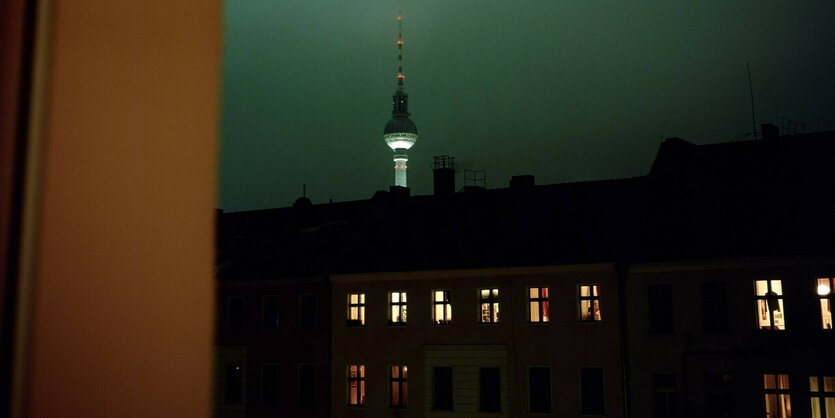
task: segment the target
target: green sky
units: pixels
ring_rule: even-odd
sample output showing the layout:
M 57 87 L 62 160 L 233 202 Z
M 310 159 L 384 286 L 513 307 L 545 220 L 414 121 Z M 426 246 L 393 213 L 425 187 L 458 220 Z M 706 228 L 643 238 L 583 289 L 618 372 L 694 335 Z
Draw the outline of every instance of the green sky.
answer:
M 725 142 L 752 130 L 746 61 L 751 65 L 757 123 L 779 123 L 782 116 L 805 123 L 808 132 L 835 128 L 835 0 L 680 1 L 446 0 L 383 1 L 379 0 L 226 0 L 226 8 L 219 208 L 230 211 L 289 206 L 301 193 L 303 183 L 313 203 L 365 199 L 393 184 L 392 154 L 382 139 L 382 130 L 390 115 L 396 75 L 396 14 L 404 17 L 406 91 L 420 138 L 409 154 L 409 184 L 414 195 L 432 193 L 432 155 L 448 154 L 457 157 L 459 187 L 463 186 L 463 170 L 486 170 L 489 188 L 506 187 L 511 175 L 534 174 L 538 184 L 646 175 L 662 137 L 678 136 L 697 143 Z

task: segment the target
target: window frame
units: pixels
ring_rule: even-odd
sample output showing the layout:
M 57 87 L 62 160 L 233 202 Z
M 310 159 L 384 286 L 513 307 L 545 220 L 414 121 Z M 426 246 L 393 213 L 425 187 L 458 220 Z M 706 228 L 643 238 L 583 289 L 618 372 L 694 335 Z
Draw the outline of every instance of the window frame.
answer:
M 347 292 L 347 299 L 346 326 L 351 327 L 361 327 L 365 326 L 366 294 L 359 292 Z M 357 301 L 356 303 L 352 302 L 352 296 L 356 296 Z M 354 314 L 353 309 L 356 309 L 356 319 Z
M 678 416 L 678 376 L 673 373 L 653 373 L 651 376 L 652 402 L 652 418 L 673 418 Z M 658 395 L 663 395 L 665 410 L 663 415 L 658 414 L 656 408 L 657 406 L 656 401 Z
M 389 407 L 396 409 L 404 409 L 408 408 L 408 367 L 405 365 L 391 365 L 388 367 L 389 373 Z M 397 399 L 395 399 L 394 393 L 397 393 Z M 397 376 L 395 376 L 395 371 L 397 371 Z
M 602 308 L 601 297 L 602 293 L 600 284 L 594 283 L 582 283 L 577 285 L 577 304 L 578 308 L 577 313 L 577 321 L 585 323 L 597 323 L 602 322 Z M 588 318 L 584 318 L 583 310 L 584 311 L 583 303 L 588 302 L 591 304 L 587 308 L 591 308 L 595 306 L 595 302 L 597 302 L 597 309 L 593 311 L 592 315 L 588 315 Z M 589 288 L 589 296 L 583 296 L 582 294 L 585 287 Z
M 497 287 L 490 287 L 486 288 L 478 288 L 478 301 L 479 299 L 478 312 L 479 324 L 498 324 L 500 321 L 499 311 L 500 313 L 500 289 Z M 488 304 L 488 316 L 484 317 L 484 305 Z M 482 296 L 484 291 L 487 291 L 487 297 Z M 486 317 L 490 320 L 485 321 Z
M 546 286 L 531 286 L 527 288 L 527 305 L 528 315 L 527 322 L 533 324 L 546 324 L 550 323 L 551 312 L 550 299 L 550 287 Z M 532 305 L 536 305 L 538 320 L 533 320 Z M 531 295 L 531 291 L 536 289 L 539 294 L 535 297 Z M 545 296 L 543 296 L 543 289 L 545 292 Z
M 669 335 L 675 333 L 674 299 L 672 283 L 647 283 L 647 302 L 648 326 L 647 330 L 650 335 Z
M 549 414 L 553 413 L 553 389 L 551 367 L 549 366 L 530 366 L 527 368 L 528 374 L 528 388 L 527 386 L 528 394 L 528 412 L 532 414 Z M 532 375 L 531 371 L 535 369 L 547 370 L 547 381 L 548 387 L 547 396 L 547 410 L 534 410 L 533 406 L 534 402 L 533 401 L 532 381 L 531 379 Z
M 281 304 L 279 295 L 270 294 L 268 295 L 263 295 L 261 298 L 261 313 L 260 317 L 261 327 L 264 330 L 276 330 L 281 328 L 281 313 L 280 308 Z M 274 324 L 268 326 L 268 323 L 272 323 L 274 321 L 267 321 L 267 299 L 275 299 L 275 313 Z
M 406 326 L 408 319 L 408 299 L 406 291 L 392 291 L 388 293 L 388 326 Z M 395 302 L 394 297 L 395 293 L 397 295 L 399 300 Z M 395 317 L 395 309 L 398 315 Z
M 586 366 L 584 367 L 580 367 L 578 371 L 579 383 L 579 393 L 580 397 L 579 401 L 580 405 L 580 415 L 598 416 L 602 416 L 606 414 L 605 410 L 606 394 L 605 369 L 602 367 Z M 586 397 L 585 398 L 586 391 L 584 391 L 585 386 L 584 383 L 584 370 L 600 370 L 600 395 L 601 404 L 599 413 L 594 411 L 587 411 L 584 409 Z
M 756 279 L 754 283 L 755 306 L 756 312 L 756 325 L 758 330 L 763 331 L 784 331 L 788 329 L 785 312 L 785 293 L 783 290 L 782 279 Z M 766 282 L 766 293 L 762 295 L 758 295 L 758 283 Z M 779 311 L 782 324 L 782 328 L 775 323 L 774 311 Z M 768 316 L 768 325 L 762 325 L 763 306 Z M 780 295 L 773 291 L 773 282 L 779 282 L 780 290 Z M 770 300 L 775 300 L 779 309 L 771 309 L 770 304 Z M 770 296 L 769 293 L 775 293 Z
M 273 362 L 274 363 L 261 363 L 260 367 L 259 386 L 259 399 L 260 405 L 275 407 L 279 404 L 279 393 L 280 395 L 278 364 Z M 275 393 L 272 394 L 273 398 L 271 403 L 265 400 L 265 394 L 268 390 L 265 386 L 265 369 L 269 367 L 275 368 Z
M 231 295 L 226 297 L 226 313 L 225 324 L 227 330 L 238 331 L 246 329 L 246 306 L 245 297 L 242 295 Z M 233 323 L 233 301 L 240 301 L 240 324 Z
M 346 407 L 352 407 L 361 408 L 365 406 L 365 397 L 366 367 L 364 364 L 355 363 L 357 364 L 349 364 L 346 369 Z M 352 389 L 356 389 L 356 395 L 357 403 L 351 403 L 352 397 Z M 356 376 L 352 376 L 352 368 L 356 368 Z M 356 384 L 355 388 L 352 388 L 352 383 Z
M 433 385 L 432 390 L 432 411 L 454 411 L 454 368 L 451 366 L 434 366 L 432 369 L 433 373 L 432 382 Z M 439 408 L 438 405 L 438 384 L 437 373 L 438 369 L 449 369 L 449 408 Z
M 819 374 L 809 376 L 809 391 L 810 401 L 812 405 L 812 412 L 814 412 L 815 403 L 817 403 L 818 408 L 817 412 L 819 413 L 818 417 L 826 417 L 829 412 L 827 409 L 827 399 L 833 399 L 833 406 L 835 406 L 835 376 L 828 376 Z M 832 390 L 826 391 L 825 379 L 832 379 Z M 816 379 L 815 385 L 817 389 L 813 391 L 812 379 Z
M 245 405 L 245 390 L 244 386 L 245 378 L 244 374 L 245 372 L 244 365 L 239 362 L 226 364 L 224 379 L 224 405 L 233 406 Z M 237 372 L 237 378 L 234 385 L 230 385 L 231 377 L 230 371 L 234 368 Z M 230 391 L 231 387 L 237 387 L 236 391 Z
M 433 325 L 448 325 L 452 323 L 452 313 L 451 290 L 447 289 L 436 289 L 431 291 L 432 309 L 432 321 Z M 437 316 L 439 306 L 442 311 L 444 317 L 449 319 L 438 319 Z M 442 300 L 437 300 L 437 293 L 442 291 Z
M 296 402 L 297 405 L 310 407 L 316 405 L 316 365 L 313 363 L 301 363 L 297 365 L 297 374 L 296 389 L 297 387 Z M 309 367 L 311 370 L 312 385 L 311 390 L 311 398 L 309 403 L 303 401 L 302 397 L 303 393 L 302 388 L 303 388 L 302 381 L 302 370 Z
M 769 396 L 776 396 L 776 400 L 780 402 L 784 396 L 787 401 L 787 405 L 791 408 L 791 398 L 790 375 L 783 373 L 763 373 L 763 412 L 768 415 L 769 411 Z M 769 388 L 767 377 L 769 376 L 773 376 L 775 385 L 773 388 Z M 778 415 L 772 414 L 766 416 L 776 418 L 787 418 L 786 415 L 782 413 Z M 781 387 L 782 383 L 781 376 L 785 376 L 786 387 Z
M 818 298 L 819 312 L 820 312 L 821 328 L 824 331 L 832 332 L 835 327 L 833 319 L 832 308 L 835 303 L 835 277 L 818 277 L 815 281 L 815 293 Z M 822 286 L 827 286 L 828 290 L 826 293 L 822 293 Z M 828 308 L 828 328 L 827 325 L 827 313 L 824 312 L 825 306 Z M 827 283 L 822 284 L 821 281 L 825 280 Z
M 502 368 L 498 366 L 479 367 L 479 407 L 478 412 L 482 413 L 487 412 L 502 412 Z M 490 376 L 492 376 L 492 372 L 494 369 L 496 373 L 497 383 L 496 381 L 497 390 L 490 390 L 488 391 L 485 384 L 488 376 L 485 373 L 486 369 L 491 371 Z M 495 399 L 495 409 L 492 409 L 492 402 L 488 399 Z M 498 396 L 489 396 L 491 393 Z
M 307 330 L 315 330 L 318 325 L 318 319 L 319 299 L 317 293 L 303 293 L 298 295 L 298 324 L 300 329 Z M 304 304 L 303 302 L 306 297 L 311 297 L 313 302 L 312 320 L 312 324 L 308 327 L 303 319 L 305 318 L 304 311 Z

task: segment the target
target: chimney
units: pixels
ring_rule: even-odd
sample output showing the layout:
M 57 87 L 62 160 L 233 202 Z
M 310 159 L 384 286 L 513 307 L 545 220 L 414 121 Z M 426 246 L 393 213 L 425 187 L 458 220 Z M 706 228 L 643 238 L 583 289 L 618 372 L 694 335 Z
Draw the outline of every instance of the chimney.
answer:
M 535 184 L 535 179 L 533 175 L 517 175 L 512 177 L 509 184 L 511 189 L 520 190 L 528 190 L 533 188 Z
M 446 155 L 439 156 L 434 156 L 433 172 L 434 182 L 434 195 L 450 195 L 454 194 L 455 188 L 455 182 L 454 157 Z
M 764 140 L 772 139 L 776 139 L 780 137 L 779 129 L 776 125 L 770 124 L 761 124 L 761 133 Z

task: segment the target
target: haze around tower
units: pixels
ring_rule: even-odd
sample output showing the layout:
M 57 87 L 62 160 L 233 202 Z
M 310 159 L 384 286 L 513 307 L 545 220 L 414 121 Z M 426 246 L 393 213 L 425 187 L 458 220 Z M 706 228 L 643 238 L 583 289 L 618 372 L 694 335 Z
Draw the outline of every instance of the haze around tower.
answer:
M 391 100 L 397 68 L 395 15 L 404 15 L 407 54 L 404 61 L 411 116 L 420 127 L 420 144 L 409 151 L 409 185 L 414 195 L 432 192 L 432 155 L 455 155 L 457 169 L 487 170 L 487 187 L 505 187 L 511 175 L 534 174 L 539 184 L 645 175 L 663 137 L 678 136 L 697 143 L 737 141 L 753 130 L 746 63 L 750 63 L 757 123 L 778 123 L 782 116 L 805 123 L 807 131 L 835 129 L 835 33 L 835 1 L 737 1 L 690 4 L 675 2 L 586 2 L 408 1 L 395 5 L 379 0 L 348 2 L 326 0 L 313 2 L 231 0 L 226 2 L 221 152 L 218 206 L 227 211 L 289 206 L 305 187 L 312 203 L 365 199 L 392 184 L 391 150 L 381 144 L 381 128 L 391 116 Z

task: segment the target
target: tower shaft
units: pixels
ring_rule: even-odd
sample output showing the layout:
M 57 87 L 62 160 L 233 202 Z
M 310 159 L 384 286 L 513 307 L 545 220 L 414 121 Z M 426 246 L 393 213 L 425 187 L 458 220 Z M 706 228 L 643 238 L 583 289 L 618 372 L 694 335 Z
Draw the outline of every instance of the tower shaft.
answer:
M 394 156 L 395 182 L 395 186 L 407 187 L 407 168 L 408 156 L 405 154 L 397 154 Z

